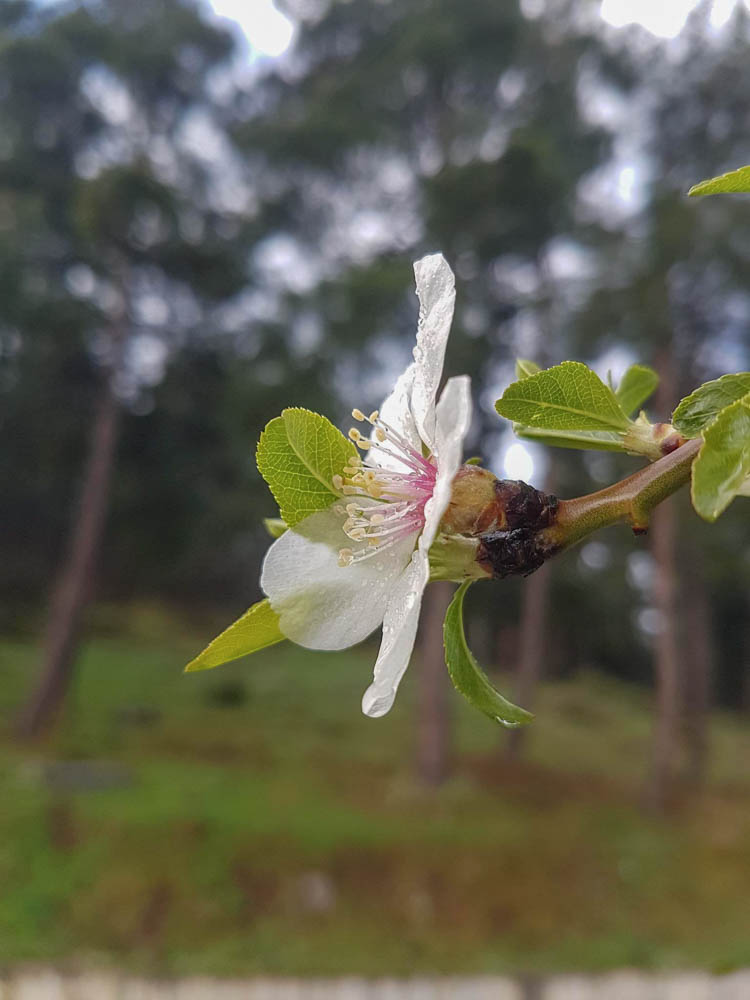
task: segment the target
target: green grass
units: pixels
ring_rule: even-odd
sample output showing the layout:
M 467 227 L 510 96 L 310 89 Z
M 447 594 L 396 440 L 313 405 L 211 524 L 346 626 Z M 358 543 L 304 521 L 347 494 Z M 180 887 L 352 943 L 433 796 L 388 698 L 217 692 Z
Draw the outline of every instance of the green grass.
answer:
M 503 732 L 455 698 L 455 763 L 451 779 L 438 792 L 421 790 L 413 778 L 413 675 L 389 716 L 376 722 L 360 715 L 359 701 L 370 674 L 374 651 L 367 647 L 341 654 L 313 654 L 286 643 L 214 672 L 183 676 L 181 668 L 210 633 L 143 609 L 129 617 L 126 633 L 116 614 L 107 628 L 100 612 L 96 637 L 86 645 L 64 717 L 53 738 L 34 750 L 13 744 L 8 726 L 0 742 L 0 965 L 29 960 L 105 964 L 158 972 L 232 974 L 263 972 L 295 974 L 528 971 L 610 968 L 616 966 L 729 968 L 750 962 L 749 844 L 750 840 L 750 722 L 730 715 L 715 716 L 710 784 L 664 819 L 649 818 L 638 808 L 651 735 L 647 694 L 592 675 L 544 687 L 523 765 L 511 768 L 502 761 Z M 31 642 L 0 639 L 0 714 L 9 721 L 29 687 L 37 662 Z M 86 760 L 112 768 L 112 787 L 75 791 L 49 782 L 53 762 Z

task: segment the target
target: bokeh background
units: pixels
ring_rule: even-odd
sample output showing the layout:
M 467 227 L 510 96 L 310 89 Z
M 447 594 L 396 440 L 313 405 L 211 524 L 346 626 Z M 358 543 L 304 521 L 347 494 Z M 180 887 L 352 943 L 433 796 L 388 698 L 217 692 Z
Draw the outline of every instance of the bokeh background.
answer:
M 679 397 L 704 379 L 749 366 L 750 199 L 685 199 L 691 183 L 750 161 L 750 15 L 743 4 L 445 0 L 260 0 L 200 6 L 187 0 L 48 2 L 3 0 L 0 20 L 0 964 L 78 962 L 171 974 L 507 972 L 696 967 L 722 971 L 750 964 L 750 738 L 748 501 L 739 499 L 714 528 L 699 522 L 683 496 L 665 505 L 648 540 L 611 528 L 527 580 L 477 585 L 468 599 L 470 644 L 501 688 L 538 713 L 532 729 L 510 735 L 465 706 L 446 681 L 438 625 L 451 588 L 429 589 L 419 647 L 394 711 L 376 722 L 359 714 L 376 647 L 312 654 L 286 643 L 228 667 L 184 677 L 182 665 L 255 599 L 273 502 L 253 463 L 261 428 L 287 404 L 320 409 L 346 430 L 350 408 L 374 409 L 411 353 L 417 314 L 411 261 L 441 249 L 457 271 L 458 307 L 445 370 L 472 375 L 476 407 L 469 448 L 497 472 L 572 496 L 626 476 L 637 460 L 601 453 L 556 452 L 518 443 L 492 410 L 520 355 L 547 365 L 572 356 L 616 377 L 634 360 L 656 365 L 663 381 L 648 413 L 665 420 Z

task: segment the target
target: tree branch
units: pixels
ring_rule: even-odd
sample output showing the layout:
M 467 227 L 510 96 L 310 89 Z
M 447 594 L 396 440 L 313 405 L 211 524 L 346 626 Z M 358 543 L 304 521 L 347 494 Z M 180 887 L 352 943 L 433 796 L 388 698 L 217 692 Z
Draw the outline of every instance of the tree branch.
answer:
M 560 501 L 552 524 L 539 533 L 539 542 L 550 547 L 550 555 L 569 547 L 600 528 L 623 521 L 630 524 L 635 533 L 640 534 L 647 532 L 651 510 L 689 481 L 692 464 L 702 444 L 701 438 L 689 441 L 671 453 L 623 480 L 597 492 L 578 498 Z

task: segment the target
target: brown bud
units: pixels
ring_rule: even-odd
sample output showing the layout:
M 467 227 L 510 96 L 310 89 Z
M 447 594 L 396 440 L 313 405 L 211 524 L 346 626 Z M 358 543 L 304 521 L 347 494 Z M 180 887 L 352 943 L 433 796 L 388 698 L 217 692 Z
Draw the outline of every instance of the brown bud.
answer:
M 499 480 L 487 470 L 473 465 L 464 465 L 454 479 L 450 504 L 442 522 L 443 529 L 448 533 L 479 537 L 480 543 L 477 552 L 477 562 L 489 574 L 499 577 L 515 574 L 527 575 L 539 567 L 552 553 L 548 544 L 538 538 L 539 534 L 555 520 L 558 503 L 557 498 L 542 492 L 521 481 Z

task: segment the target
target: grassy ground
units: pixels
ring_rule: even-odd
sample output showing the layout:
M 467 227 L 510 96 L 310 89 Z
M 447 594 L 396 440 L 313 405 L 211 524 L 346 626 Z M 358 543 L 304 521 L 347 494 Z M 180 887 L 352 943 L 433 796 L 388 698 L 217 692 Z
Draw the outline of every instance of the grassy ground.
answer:
M 0 741 L 0 964 L 31 960 L 118 965 L 159 972 L 232 974 L 259 972 L 311 974 L 604 969 L 620 965 L 732 967 L 750 963 L 750 721 L 716 716 L 709 788 L 663 820 L 645 817 L 638 807 L 648 753 L 648 705 L 640 692 L 589 676 L 545 688 L 523 766 L 502 764 L 503 733 L 456 701 L 456 756 L 453 777 L 438 793 L 421 791 L 412 780 L 412 687 L 409 683 L 390 716 L 374 722 L 359 715 L 359 700 L 371 669 L 372 650 L 313 655 L 285 643 L 242 663 L 201 675 L 183 676 L 180 671 L 202 640 L 145 612 L 132 618 L 128 635 L 101 629 L 85 650 L 72 697 L 57 735 L 41 748 L 18 748 L 6 733 Z M 11 719 L 37 663 L 31 642 L 0 640 L 0 718 Z M 64 769 L 59 762 L 90 760 L 90 771 Z

